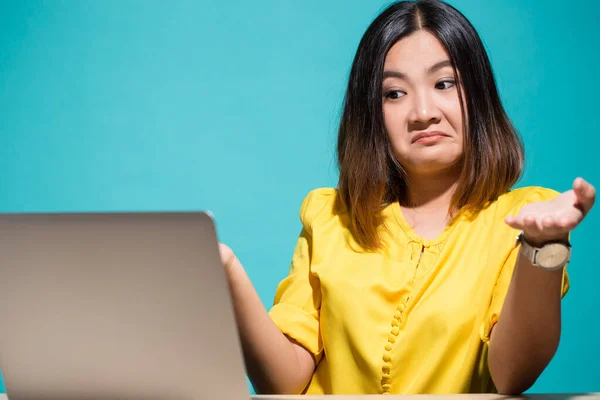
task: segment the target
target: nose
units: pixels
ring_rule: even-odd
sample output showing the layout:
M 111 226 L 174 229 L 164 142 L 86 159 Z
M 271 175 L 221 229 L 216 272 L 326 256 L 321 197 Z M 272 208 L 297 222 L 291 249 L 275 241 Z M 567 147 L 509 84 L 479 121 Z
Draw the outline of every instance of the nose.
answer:
M 413 96 L 412 109 L 410 115 L 410 122 L 417 124 L 428 124 L 438 122 L 441 118 L 441 112 L 434 99 L 431 94 L 427 93 L 427 91 L 422 91 L 420 92 L 413 92 Z

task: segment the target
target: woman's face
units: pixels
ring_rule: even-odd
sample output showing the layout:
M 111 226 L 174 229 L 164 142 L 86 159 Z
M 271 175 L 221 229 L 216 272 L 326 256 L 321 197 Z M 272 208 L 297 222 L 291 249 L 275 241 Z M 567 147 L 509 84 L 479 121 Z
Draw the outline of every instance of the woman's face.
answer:
M 411 175 L 429 175 L 442 172 L 458 165 L 462 162 L 463 148 L 463 120 L 456 79 L 448 53 L 436 37 L 427 31 L 422 29 L 404 38 L 393 45 L 385 58 L 383 81 L 383 112 L 386 130 L 395 156 L 405 170 Z

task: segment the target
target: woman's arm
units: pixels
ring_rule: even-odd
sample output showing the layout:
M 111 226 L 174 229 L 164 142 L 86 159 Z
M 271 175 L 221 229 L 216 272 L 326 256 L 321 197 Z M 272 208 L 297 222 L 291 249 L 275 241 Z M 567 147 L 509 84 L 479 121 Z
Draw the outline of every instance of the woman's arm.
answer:
M 561 298 L 563 269 L 549 272 L 535 266 L 520 254 L 518 258 L 499 320 L 491 333 L 488 363 L 493 382 L 501 394 L 519 394 L 530 388 L 552 359 L 558 347 L 561 331 Z
M 561 333 L 561 302 L 563 270 L 548 271 L 533 265 L 522 253 L 521 247 L 499 320 L 491 333 L 488 363 L 492 379 L 499 392 L 506 394 L 518 394 L 530 388 L 548 364 L 557 350 Z M 527 241 L 536 248 L 553 240 L 567 241 L 569 233 L 580 223 L 593 206 L 595 199 L 595 188 L 579 177 L 573 184 L 573 189 L 563 193 L 551 201 L 532 203 L 525 206 L 516 217 L 506 217 L 506 223 L 513 228 L 522 230 Z
M 233 304 L 243 350 L 247 373 L 257 393 L 262 394 L 294 394 L 299 393 L 306 387 L 312 376 L 315 366 L 314 360 L 310 352 L 301 346 L 290 341 L 279 329 L 270 318 L 241 264 L 230 248 L 224 245 L 220 245 L 221 257 L 226 270 L 232 294 Z

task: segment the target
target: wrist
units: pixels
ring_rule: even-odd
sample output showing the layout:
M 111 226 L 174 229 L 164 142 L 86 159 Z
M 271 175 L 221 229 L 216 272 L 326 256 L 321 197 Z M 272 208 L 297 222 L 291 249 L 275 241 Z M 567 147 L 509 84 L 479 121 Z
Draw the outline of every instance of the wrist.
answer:
M 558 235 L 531 235 L 523 231 L 523 237 L 531 246 L 540 248 L 544 246 L 545 244 L 558 242 L 567 243 L 569 242 L 569 233 L 562 233 Z
M 532 238 L 526 237 L 525 233 L 523 231 L 517 238 L 517 246 L 520 242 L 521 246 L 519 252 L 519 256 L 529 261 L 534 266 L 540 267 L 548 271 L 553 271 L 561 269 L 568 263 L 571 255 L 571 246 L 568 240 L 568 234 L 541 237 L 536 235 Z

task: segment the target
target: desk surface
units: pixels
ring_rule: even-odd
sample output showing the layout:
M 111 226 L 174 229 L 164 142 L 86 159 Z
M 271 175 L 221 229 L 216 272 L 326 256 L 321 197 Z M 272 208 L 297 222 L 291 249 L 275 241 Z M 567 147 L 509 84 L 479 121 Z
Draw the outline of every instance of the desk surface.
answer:
M 489 394 L 478 394 L 436 395 L 348 395 L 326 396 L 286 396 L 282 395 L 264 396 L 252 396 L 251 400 L 299 400 L 303 399 L 310 400 L 321 400 L 325 399 L 344 400 L 373 400 L 376 398 L 382 398 L 386 400 L 460 400 L 464 399 L 469 400 L 494 400 L 525 399 L 548 400 L 600 400 L 600 393 L 582 393 L 578 394 L 533 394 L 525 396 L 508 396 Z
M 299 400 L 303 399 L 308 400 L 332 400 L 373 400 L 376 398 L 382 398 L 386 400 L 456 400 L 460 399 L 473 400 L 505 400 L 516 399 L 557 400 L 600 400 L 600 393 L 583 393 L 579 394 L 535 394 L 524 396 L 506 396 L 489 394 L 449 395 L 347 395 L 325 396 L 276 395 L 262 396 L 250 396 L 248 400 Z M 5 394 L 0 394 L 0 400 L 9 400 Z

